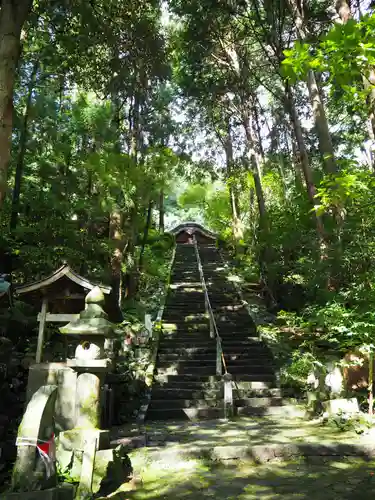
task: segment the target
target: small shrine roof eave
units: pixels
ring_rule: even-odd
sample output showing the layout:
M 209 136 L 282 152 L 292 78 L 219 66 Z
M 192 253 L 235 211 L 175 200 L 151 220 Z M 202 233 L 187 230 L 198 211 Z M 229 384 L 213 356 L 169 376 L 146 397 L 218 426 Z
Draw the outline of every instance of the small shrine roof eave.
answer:
M 193 229 L 194 231 L 198 231 L 209 238 L 216 239 L 218 238 L 218 235 L 209 230 L 205 228 L 200 224 L 195 222 L 189 221 L 180 224 L 173 228 L 168 231 L 170 233 L 176 236 L 178 234 L 183 231 L 187 231 L 188 232 Z
M 58 281 L 60 279 L 65 276 L 73 282 L 85 289 L 91 290 L 97 286 L 102 290 L 103 294 L 108 295 L 111 293 L 111 287 L 99 284 L 91 283 L 90 281 L 74 272 L 68 264 L 64 264 L 48 277 L 42 279 L 29 284 L 17 286 L 15 289 L 15 294 L 20 295 L 30 293 L 47 287 Z

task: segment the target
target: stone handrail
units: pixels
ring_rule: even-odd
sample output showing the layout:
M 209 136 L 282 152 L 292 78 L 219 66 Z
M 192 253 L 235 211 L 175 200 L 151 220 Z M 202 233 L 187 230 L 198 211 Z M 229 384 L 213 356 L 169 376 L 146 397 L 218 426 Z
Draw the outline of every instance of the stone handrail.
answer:
M 165 306 L 169 288 L 170 285 L 171 273 L 175 259 L 176 253 L 176 246 L 175 244 L 172 254 L 168 270 L 168 275 L 167 280 L 165 284 L 164 290 L 157 316 L 154 322 L 154 326 L 153 331 L 156 327 L 160 329 L 160 325 L 164 311 Z
M 194 237 L 194 245 L 198 266 L 202 287 L 205 297 L 206 312 L 208 313 L 210 322 L 210 334 L 212 338 L 215 337 L 216 341 L 216 374 L 221 376 L 224 367 L 224 373 L 223 377 L 224 385 L 224 418 L 230 417 L 233 413 L 233 402 L 232 379 L 231 375 L 228 372 L 224 354 L 222 347 L 222 341 L 218 331 L 217 325 L 210 301 L 199 252 L 196 239 Z

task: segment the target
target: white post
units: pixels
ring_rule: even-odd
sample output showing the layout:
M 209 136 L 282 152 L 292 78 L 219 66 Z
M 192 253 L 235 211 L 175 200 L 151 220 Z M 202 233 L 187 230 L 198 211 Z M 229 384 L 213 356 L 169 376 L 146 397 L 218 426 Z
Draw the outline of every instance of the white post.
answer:
M 148 333 L 148 338 L 152 337 L 152 330 L 153 326 L 152 324 L 151 315 L 149 314 L 145 314 L 145 328 Z
M 227 419 L 232 417 L 234 412 L 233 401 L 233 394 L 232 379 L 231 374 L 227 373 L 223 376 L 224 384 L 224 418 Z
M 210 332 L 210 338 L 214 338 L 215 336 L 214 327 L 212 318 L 211 314 L 209 314 L 209 318 Z M 207 308 L 208 310 L 208 305 Z
M 41 363 L 44 339 L 44 332 L 46 321 L 48 305 L 48 300 L 47 298 L 43 298 L 41 313 L 40 312 L 39 327 L 37 344 L 36 357 L 36 363 Z
M 222 376 L 222 353 L 220 340 L 218 336 L 216 338 L 216 374 L 220 376 L 221 374 Z

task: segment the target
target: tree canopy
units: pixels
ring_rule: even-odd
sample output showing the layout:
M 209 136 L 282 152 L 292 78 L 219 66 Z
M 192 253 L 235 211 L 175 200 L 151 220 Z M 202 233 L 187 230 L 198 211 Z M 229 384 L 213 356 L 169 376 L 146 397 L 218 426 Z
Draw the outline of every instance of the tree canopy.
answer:
M 155 253 L 169 241 L 163 234 L 171 224 L 192 216 L 220 234 L 243 267 L 261 281 L 272 303 L 280 302 L 280 286 L 287 283 L 303 286 L 313 309 L 337 304 L 350 310 L 359 321 L 374 306 L 374 255 L 374 150 L 375 138 L 374 15 L 371 7 L 341 1 L 334 4 L 318 0 L 253 0 L 129 1 L 112 0 L 18 1 L 0 1 L 0 178 L 1 242 L 3 272 L 12 272 L 14 281 L 29 281 L 49 272 L 66 260 L 79 271 L 112 283 L 119 301 L 137 296 L 141 287 L 150 285 L 146 276 L 158 276 Z M 11 26 L 12 37 L 5 36 Z

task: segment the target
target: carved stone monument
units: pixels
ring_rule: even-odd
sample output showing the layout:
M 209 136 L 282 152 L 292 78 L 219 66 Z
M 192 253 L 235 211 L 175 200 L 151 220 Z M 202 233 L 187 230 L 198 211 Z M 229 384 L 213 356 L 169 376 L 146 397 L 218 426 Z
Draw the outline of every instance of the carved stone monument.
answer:
M 73 499 L 74 487 L 59 487 L 57 483 L 55 451 L 54 418 L 54 411 L 57 387 L 52 385 L 41 386 L 30 400 L 28 404 L 18 431 L 17 444 L 17 458 L 13 469 L 11 493 L 5 495 L 2 500 L 57 500 L 61 498 Z

